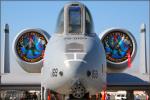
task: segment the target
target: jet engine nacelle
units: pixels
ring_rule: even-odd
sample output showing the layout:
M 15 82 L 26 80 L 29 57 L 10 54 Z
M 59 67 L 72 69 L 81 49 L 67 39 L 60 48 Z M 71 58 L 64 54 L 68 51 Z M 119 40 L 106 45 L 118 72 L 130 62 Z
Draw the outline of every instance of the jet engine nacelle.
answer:
M 31 73 L 40 73 L 41 71 L 41 69 L 43 65 L 42 60 L 43 62 L 43 57 L 45 49 L 47 43 L 49 38 L 50 38 L 49 34 L 43 30 L 39 29 L 24 29 L 23 31 L 19 32 L 19 33 L 14 40 L 13 45 L 13 52 L 15 56 L 17 61 L 22 68 L 24 69 L 24 71 Z
M 106 57 L 107 61 L 107 65 L 108 69 L 112 70 L 112 72 L 118 71 L 122 71 L 123 70 L 129 66 L 130 67 L 133 60 L 135 56 L 136 52 L 136 42 L 134 37 L 128 30 L 120 28 L 111 28 L 107 30 L 102 33 L 102 35 L 101 39 L 105 49 Z

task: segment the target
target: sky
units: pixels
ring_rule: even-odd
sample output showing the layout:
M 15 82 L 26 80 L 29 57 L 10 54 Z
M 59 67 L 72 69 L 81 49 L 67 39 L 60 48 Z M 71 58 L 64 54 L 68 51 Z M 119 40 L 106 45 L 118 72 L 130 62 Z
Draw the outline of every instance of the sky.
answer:
M 14 56 L 12 53 L 12 43 L 16 35 L 22 30 L 28 28 L 40 28 L 46 31 L 51 35 L 55 32 L 57 18 L 60 11 L 66 3 L 70 2 L 68 1 L 1 1 L 1 42 L 0 40 L 1 46 L 1 55 L 2 59 L 4 55 L 3 56 L 4 33 L 3 29 L 5 24 L 8 23 L 10 27 L 10 52 L 11 65 L 16 66 L 16 63 L 18 67 L 18 65 L 14 60 Z M 136 39 L 137 45 L 137 52 L 136 57 L 133 63 L 134 63 L 134 67 L 137 67 L 139 63 L 137 62 L 139 62 L 138 58 L 139 58 L 140 28 L 141 24 L 144 23 L 146 24 L 147 32 L 146 41 L 147 39 L 147 51 L 149 51 L 149 39 L 150 35 L 149 28 L 149 17 L 150 19 L 149 12 L 149 2 L 147 1 L 81 1 L 81 3 L 85 4 L 89 9 L 93 18 L 95 28 L 95 32 L 99 35 L 104 31 L 107 29 L 114 27 L 118 27 L 123 28 L 129 30 Z M 12 72 L 14 72 L 20 68 L 13 68 Z M 1 60 L 3 63 L 3 59 Z

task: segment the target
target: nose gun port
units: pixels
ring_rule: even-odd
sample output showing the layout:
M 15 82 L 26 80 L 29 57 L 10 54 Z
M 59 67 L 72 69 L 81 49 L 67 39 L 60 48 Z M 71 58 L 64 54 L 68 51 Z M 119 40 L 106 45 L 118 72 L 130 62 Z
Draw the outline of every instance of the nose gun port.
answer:
M 77 98 L 81 98 L 84 97 L 85 93 L 86 93 L 86 89 L 85 88 L 80 81 L 77 81 L 72 87 L 72 89 L 71 87 L 73 97 Z

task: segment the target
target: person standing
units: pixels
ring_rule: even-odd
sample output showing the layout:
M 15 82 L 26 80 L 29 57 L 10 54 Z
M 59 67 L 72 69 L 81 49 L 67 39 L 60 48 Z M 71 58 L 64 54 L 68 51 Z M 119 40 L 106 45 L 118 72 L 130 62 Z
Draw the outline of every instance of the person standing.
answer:
M 34 92 L 33 96 L 33 100 L 38 100 L 37 97 L 36 92 Z

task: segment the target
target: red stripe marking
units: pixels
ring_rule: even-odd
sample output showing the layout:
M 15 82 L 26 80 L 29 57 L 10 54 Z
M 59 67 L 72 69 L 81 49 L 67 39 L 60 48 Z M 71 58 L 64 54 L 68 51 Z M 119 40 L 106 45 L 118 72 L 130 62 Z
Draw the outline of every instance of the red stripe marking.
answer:
M 131 66 L 131 58 L 130 51 L 129 49 L 127 53 L 128 61 L 128 68 L 132 67 Z

